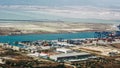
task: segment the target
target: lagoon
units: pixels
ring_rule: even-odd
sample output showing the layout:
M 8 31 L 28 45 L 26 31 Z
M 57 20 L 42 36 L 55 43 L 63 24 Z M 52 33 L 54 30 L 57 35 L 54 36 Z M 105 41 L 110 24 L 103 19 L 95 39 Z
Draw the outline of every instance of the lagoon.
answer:
M 94 38 L 94 32 L 80 32 L 78 33 L 69 33 L 55 34 L 34 34 L 22 35 L 18 35 L 4 36 L 0 36 L 0 42 L 5 43 L 14 42 L 27 41 L 31 41 L 44 40 L 57 40 L 58 38 L 69 39 L 76 39 L 89 38 Z

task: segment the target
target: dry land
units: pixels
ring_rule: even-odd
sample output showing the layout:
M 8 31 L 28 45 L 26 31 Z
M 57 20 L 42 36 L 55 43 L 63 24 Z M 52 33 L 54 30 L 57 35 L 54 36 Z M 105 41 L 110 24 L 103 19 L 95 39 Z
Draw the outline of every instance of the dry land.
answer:
M 90 23 L 84 23 L 86 24 L 82 23 L 74 23 L 68 22 L 70 23 L 66 22 L 37 22 L 29 23 L 25 23 L 21 22 L 23 23 L 0 23 L 0 35 L 7 35 L 22 34 L 30 34 L 35 33 L 35 34 L 39 33 L 37 34 L 50 33 L 71 33 L 85 31 L 104 31 L 115 30 L 115 28 L 113 28 L 113 24 L 102 24 L 98 23 L 100 24 Z
M 120 49 L 120 43 L 115 43 L 117 44 L 111 44 L 112 47 Z
M 38 58 L 36 57 L 34 58 L 26 55 L 26 53 L 22 53 L 19 51 L 13 50 L 9 48 L 6 48 L 0 47 L 0 68 L 7 68 L 5 67 L 10 68 L 72 68 L 68 66 L 66 66 L 64 65 L 56 62 L 46 61 L 42 58 Z

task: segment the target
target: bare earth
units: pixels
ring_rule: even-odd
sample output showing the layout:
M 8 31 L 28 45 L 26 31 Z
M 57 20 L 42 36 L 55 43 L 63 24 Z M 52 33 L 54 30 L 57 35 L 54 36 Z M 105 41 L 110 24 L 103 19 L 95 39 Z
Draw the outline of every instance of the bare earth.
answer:
M 0 35 L 10 35 L 23 34 L 27 34 L 36 33 L 40 34 L 47 33 L 71 33 L 85 31 L 102 31 L 115 30 L 115 28 L 113 28 L 113 24 L 99 24 L 87 23 L 83 24 L 85 23 L 72 23 L 68 22 L 70 23 L 66 22 L 68 23 L 64 22 L 66 23 L 62 22 L 53 22 L 55 23 L 51 22 L 38 22 L 40 23 L 36 22 L 32 22 L 34 23 L 0 23 Z

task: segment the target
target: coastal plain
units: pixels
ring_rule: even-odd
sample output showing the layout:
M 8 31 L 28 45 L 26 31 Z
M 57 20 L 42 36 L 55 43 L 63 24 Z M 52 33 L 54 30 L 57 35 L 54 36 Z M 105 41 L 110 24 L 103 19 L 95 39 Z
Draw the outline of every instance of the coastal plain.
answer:
M 113 31 L 117 29 L 114 27 L 114 24 L 110 24 L 96 23 L 81 23 L 65 22 L 22 22 L 20 23 L 0 23 L 0 35 L 11 35 L 26 34 L 37 34 L 52 33 L 73 33 L 87 31 Z

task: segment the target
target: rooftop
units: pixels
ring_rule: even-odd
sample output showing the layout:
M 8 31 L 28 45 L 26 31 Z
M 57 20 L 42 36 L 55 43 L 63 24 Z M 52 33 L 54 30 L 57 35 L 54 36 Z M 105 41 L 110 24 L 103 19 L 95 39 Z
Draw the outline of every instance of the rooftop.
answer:
M 73 53 L 65 53 L 67 54 L 64 53 L 56 55 L 52 55 L 51 57 L 64 57 L 71 56 L 75 56 L 82 55 L 80 56 L 85 55 L 90 55 L 90 53 L 81 52 L 79 53 L 75 52 Z

